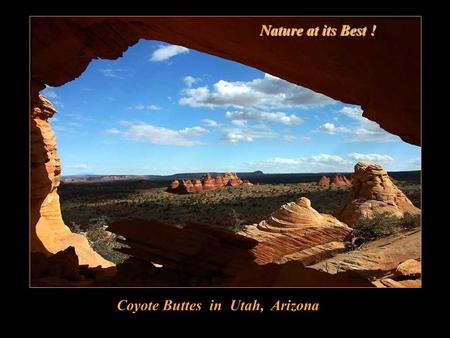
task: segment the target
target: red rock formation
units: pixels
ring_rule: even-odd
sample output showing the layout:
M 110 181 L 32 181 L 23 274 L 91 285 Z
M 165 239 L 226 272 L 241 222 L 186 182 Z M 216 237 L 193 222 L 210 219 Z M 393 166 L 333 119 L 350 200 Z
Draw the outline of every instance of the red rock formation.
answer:
M 203 175 L 202 180 L 186 181 L 182 180 L 181 184 L 178 180 L 172 182 L 167 189 L 168 192 L 176 193 L 181 194 L 196 193 L 206 191 L 211 191 L 224 186 L 235 186 L 244 185 L 248 186 L 253 185 L 247 180 L 242 180 L 234 173 L 226 173 L 225 176 L 218 176 L 212 179 L 211 174 L 207 173 Z
M 359 249 L 339 254 L 331 258 L 316 263 L 310 267 L 334 274 L 340 271 L 359 271 L 361 275 L 376 276 L 376 274 L 383 275 L 389 272 L 395 272 L 400 263 L 404 262 L 408 259 L 420 259 L 421 255 L 421 230 L 417 230 L 406 233 L 396 234 L 391 236 L 365 243 Z
M 331 251 L 335 252 L 340 250 L 338 245 L 323 245 L 332 242 L 343 242 L 349 238 L 352 231 L 352 229 L 339 221 L 332 216 L 325 214 L 321 214 L 311 207 L 311 201 L 303 197 L 295 202 L 291 202 L 282 206 L 267 219 L 258 224 L 245 227 L 239 234 L 257 240 L 259 244 L 252 250 L 256 257 L 255 261 L 259 264 L 264 264 L 281 260 L 288 261 L 293 259 L 293 257 L 284 257 L 295 253 L 299 261 L 311 263 L 328 255 Z M 311 259 L 312 254 L 315 258 Z
M 181 183 L 177 180 L 174 180 L 169 186 L 168 190 L 172 191 L 176 191 L 180 184 Z
M 351 185 L 351 181 L 347 179 L 347 177 L 343 175 L 338 173 L 332 179 L 331 177 L 330 184 L 332 186 L 347 186 Z
M 336 217 L 343 222 L 351 226 L 356 225 L 361 218 L 368 217 L 372 217 L 377 214 L 388 213 L 394 216 L 401 217 L 408 213 L 412 215 L 420 214 L 420 209 L 416 208 L 403 192 L 394 185 L 390 179 L 386 171 L 380 166 L 370 162 L 358 162 L 355 166 L 355 171 L 352 178 L 353 184 L 347 203 L 344 207 L 336 211 Z
M 204 190 L 204 186 L 202 185 L 202 181 L 200 180 L 194 180 L 193 183 L 194 191 L 198 193 L 198 192 L 202 192 Z
M 329 225 L 322 225 L 322 230 L 310 228 L 311 232 L 303 232 L 303 240 L 298 236 L 278 234 L 278 237 L 273 237 L 271 247 L 266 242 L 261 242 L 261 238 L 252 238 L 248 233 L 238 234 L 195 223 L 190 223 L 182 230 L 157 221 L 150 221 L 133 219 L 115 222 L 107 230 L 121 235 L 127 239 L 122 242 L 128 245 L 120 250 L 143 261 L 161 264 L 163 269 L 176 272 L 178 276 L 182 275 L 184 280 L 196 280 L 197 285 L 259 286 L 372 286 L 366 279 L 346 273 L 334 277 L 322 272 L 304 268 L 301 261 L 289 262 L 285 264 L 271 264 L 277 257 L 281 257 L 287 252 L 292 253 L 299 249 L 313 246 L 317 242 L 324 242 L 332 237 L 341 239 L 344 233 L 348 234 L 348 228 L 344 225 L 332 225 L 327 235 L 326 229 Z M 283 247 L 276 252 L 272 250 L 279 247 Z M 342 228 L 343 233 L 337 228 Z M 274 236 L 273 232 L 268 234 Z
M 48 120 L 56 111 L 50 102 L 44 97 L 40 95 L 38 101 L 34 101 L 31 116 L 31 213 L 30 245 L 32 252 L 40 252 L 45 254 L 56 253 L 73 245 L 81 265 L 86 263 L 90 266 L 101 266 L 105 267 L 113 265 L 95 252 L 89 245 L 88 241 L 83 235 L 72 233 L 64 223 L 62 219 L 57 188 L 60 182 L 61 172 L 60 160 L 57 152 L 55 136 Z
M 202 182 L 203 190 L 206 191 L 214 190 L 217 188 L 215 184 L 215 179 L 214 181 L 209 173 L 205 173 L 202 178 Z
M 215 181 L 214 183 L 216 187 L 221 187 L 225 186 L 225 185 L 223 177 L 219 175 L 220 176 L 216 176 L 214 180 Z
M 328 187 L 330 184 L 330 178 L 326 176 L 322 176 L 318 183 L 318 185 L 324 187 Z
M 227 180 L 226 186 L 231 186 L 233 187 L 238 186 L 243 184 L 243 181 L 235 174 L 237 173 L 226 173 L 225 176 L 224 175 L 226 182 Z

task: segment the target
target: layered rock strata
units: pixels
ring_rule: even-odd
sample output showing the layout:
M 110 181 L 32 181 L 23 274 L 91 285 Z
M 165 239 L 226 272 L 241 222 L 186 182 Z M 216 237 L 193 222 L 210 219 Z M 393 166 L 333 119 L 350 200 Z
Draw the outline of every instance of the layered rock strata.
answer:
M 361 218 L 371 218 L 378 214 L 386 213 L 393 216 L 401 217 L 406 214 L 417 215 L 421 212 L 392 181 L 386 171 L 379 165 L 369 162 L 358 162 L 354 168 L 354 173 L 352 177 L 353 184 L 347 202 L 343 207 L 336 211 L 335 216 L 343 222 L 351 226 L 355 226 Z

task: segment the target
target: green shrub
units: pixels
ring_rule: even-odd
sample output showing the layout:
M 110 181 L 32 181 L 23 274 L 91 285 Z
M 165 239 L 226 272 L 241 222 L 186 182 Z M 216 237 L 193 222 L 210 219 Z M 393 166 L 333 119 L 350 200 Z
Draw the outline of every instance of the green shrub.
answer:
M 359 237 L 363 239 L 363 241 L 370 241 L 397 233 L 403 230 L 409 230 L 420 226 L 420 215 L 416 215 L 406 214 L 402 217 L 397 217 L 387 213 L 380 213 L 382 214 L 377 214 L 372 217 L 365 217 L 360 219 L 358 223 L 354 227 L 354 237 Z

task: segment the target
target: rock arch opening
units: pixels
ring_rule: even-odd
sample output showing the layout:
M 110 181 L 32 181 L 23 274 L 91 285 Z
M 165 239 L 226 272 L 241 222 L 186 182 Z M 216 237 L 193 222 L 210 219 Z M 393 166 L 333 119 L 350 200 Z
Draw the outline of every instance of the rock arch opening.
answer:
M 420 108 L 418 99 L 420 91 L 418 58 L 410 57 L 406 63 L 402 60 L 402 72 L 399 76 L 400 60 L 404 49 L 398 48 L 399 56 L 385 56 L 391 62 L 389 71 L 384 69 L 381 76 L 377 73 L 386 60 L 379 63 L 371 56 L 378 55 L 391 43 L 399 44 L 396 38 L 406 29 L 418 30 L 420 26 L 415 20 L 380 21 L 381 27 L 385 27 L 383 46 L 379 40 L 369 45 L 365 42 L 355 42 L 362 52 L 349 55 L 347 48 L 333 43 L 328 47 L 331 54 L 327 60 L 318 52 L 323 48 L 314 43 L 304 47 L 301 53 L 288 54 L 289 44 L 281 49 L 275 58 L 274 47 L 279 43 L 263 41 L 252 42 L 250 27 L 258 23 L 252 18 L 235 18 L 231 27 L 226 19 L 195 18 L 31 18 L 32 41 L 31 108 L 31 158 L 32 166 L 31 251 L 55 253 L 70 245 L 74 246 L 81 264 L 106 267 L 112 264 L 93 251 L 84 237 L 72 233 L 64 224 L 62 220 L 57 189 L 60 180 L 61 166 L 56 150 L 54 137 L 47 119 L 55 113 L 51 103 L 38 96 L 38 92 L 44 88 L 44 84 L 56 87 L 80 75 L 92 59 L 97 57 L 115 59 L 140 39 L 165 41 L 244 63 L 269 72 L 274 75 L 311 88 L 344 102 L 354 103 L 362 106 L 366 115 L 375 119 L 381 126 L 408 141 L 416 144 L 420 142 L 419 134 L 420 126 L 416 124 Z M 409 87 L 393 96 L 390 88 L 381 89 L 382 76 Z M 50 44 L 50 34 L 57 28 L 66 39 Z M 402 42 L 414 53 L 421 51 L 416 40 Z M 321 126 L 324 131 L 333 132 L 332 128 L 340 128 L 330 122 Z M 198 104 L 198 92 L 185 99 Z M 230 115 L 238 122 L 240 111 L 230 111 Z M 308 18 L 288 18 L 294 23 L 304 22 Z M 408 116 L 407 123 L 399 124 L 400 116 Z M 217 35 L 230 38 L 218 43 Z M 130 131 L 110 128 L 111 133 Z M 362 68 L 370 69 L 369 74 L 356 76 L 363 73 Z M 191 129 L 192 136 L 200 133 L 200 129 Z M 208 34 L 197 27 L 208 27 Z M 352 90 L 341 90 L 348 85 Z

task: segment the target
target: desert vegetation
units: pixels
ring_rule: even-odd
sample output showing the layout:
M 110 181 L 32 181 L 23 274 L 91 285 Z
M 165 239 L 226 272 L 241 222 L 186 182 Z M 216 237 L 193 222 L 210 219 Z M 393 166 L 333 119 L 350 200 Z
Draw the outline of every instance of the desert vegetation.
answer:
M 60 188 L 62 214 L 65 222 L 74 232 L 85 234 L 93 248 L 104 257 L 116 263 L 121 262 L 127 256 L 114 250 L 122 245 L 116 241 L 117 236 L 105 230 L 110 223 L 118 219 L 131 218 L 156 219 L 180 227 L 188 220 L 204 223 L 214 227 L 219 227 L 238 232 L 243 225 L 257 223 L 266 218 L 283 204 L 304 197 L 310 199 L 316 210 L 322 213 L 332 213 L 345 203 L 350 187 L 319 187 L 316 182 L 280 184 L 256 184 L 252 186 L 226 187 L 198 194 L 179 195 L 166 192 L 164 185 L 145 180 L 133 180 L 131 181 L 115 181 L 88 183 L 63 183 Z M 392 231 L 393 221 L 387 216 L 381 216 L 373 220 L 363 221 L 356 235 L 365 241 L 374 239 Z M 398 182 L 400 187 L 416 206 L 420 207 L 420 186 L 413 182 Z

